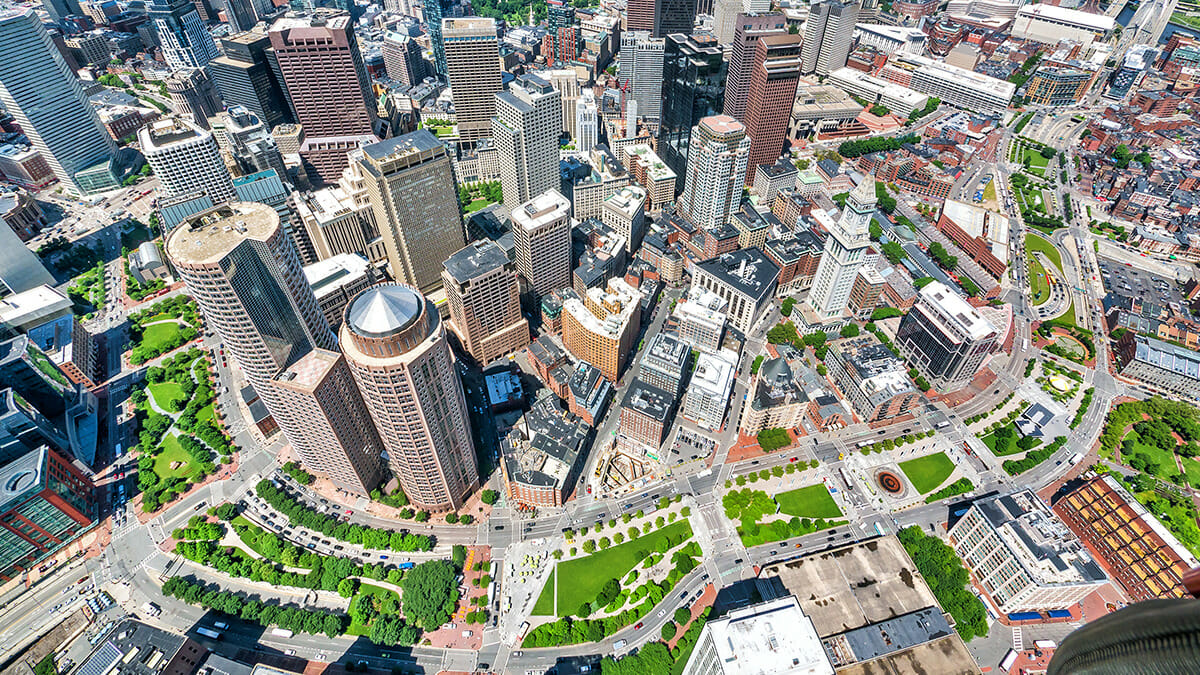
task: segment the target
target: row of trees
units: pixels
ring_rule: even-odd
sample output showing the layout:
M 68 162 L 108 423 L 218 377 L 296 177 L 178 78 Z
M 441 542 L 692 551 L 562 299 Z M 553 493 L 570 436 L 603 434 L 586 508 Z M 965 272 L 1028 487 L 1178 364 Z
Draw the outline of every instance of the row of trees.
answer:
M 931 257 L 944 269 L 948 271 L 954 271 L 957 266 L 957 257 L 949 253 L 945 247 L 939 242 L 934 241 L 929 246 L 928 250 Z
M 1029 451 L 1022 460 L 1006 460 L 1002 466 L 1007 473 L 1014 476 L 1029 470 L 1040 464 L 1050 457 L 1064 445 L 1067 439 L 1065 436 L 1059 436 L 1048 445 L 1043 448 Z
M 396 531 L 339 521 L 335 518 L 318 512 L 292 497 L 265 478 L 256 485 L 256 494 L 277 511 L 286 516 L 292 525 L 301 526 L 345 542 L 376 550 L 387 549 L 404 552 L 433 550 L 434 541 L 429 536 L 412 534 L 405 531 Z
M 276 626 L 283 629 L 312 634 L 323 634 L 331 638 L 344 632 L 347 625 L 347 615 L 318 609 L 290 607 L 285 607 L 251 598 L 244 598 L 231 592 L 216 590 L 205 585 L 179 577 L 172 577 L 163 586 L 164 595 L 248 621 L 255 622 L 264 627 Z
M 875 152 L 896 150 L 906 144 L 914 144 L 920 141 L 920 137 L 914 133 L 901 137 L 893 137 L 879 136 L 865 139 L 846 141 L 840 144 L 837 151 L 843 158 L 854 158 Z
M 969 641 L 977 636 L 986 636 L 988 631 L 985 607 L 977 597 L 967 590 L 968 572 L 953 549 L 937 537 L 925 535 L 918 526 L 910 526 L 900 531 L 898 537 L 940 604 L 955 620 L 957 630 L 965 641 Z

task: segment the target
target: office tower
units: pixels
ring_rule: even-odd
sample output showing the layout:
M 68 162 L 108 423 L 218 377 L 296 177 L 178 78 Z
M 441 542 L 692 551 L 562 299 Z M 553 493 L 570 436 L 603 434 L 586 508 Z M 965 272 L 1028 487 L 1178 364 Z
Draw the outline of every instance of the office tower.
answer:
M 755 53 L 758 40 L 763 37 L 786 34 L 787 30 L 786 20 L 783 14 L 775 12 L 758 14 L 738 14 L 728 66 L 728 80 L 723 103 L 723 113 L 744 122 L 751 78 L 755 62 Z
M 691 353 L 691 346 L 671 333 L 663 331 L 656 334 L 647 341 L 639 367 L 638 378 L 642 381 L 670 393 L 674 399 L 678 400 L 683 391 L 683 386 L 689 371 L 689 364 Z
M 729 115 L 717 115 L 702 119 L 691 133 L 683 192 L 677 205 L 698 228 L 707 229 L 727 223 L 733 210 L 739 203 L 745 181 L 751 145 L 745 126 Z
M 0 299 L 11 294 L 24 292 L 42 285 L 55 285 L 55 281 L 36 254 L 28 248 L 11 228 L 0 222 Z
M 391 470 L 416 508 L 437 512 L 457 509 L 479 485 L 468 408 L 443 324 L 433 303 L 410 286 L 388 283 L 369 288 L 349 303 L 340 333 L 342 348 L 381 437 Z
M 854 280 L 864 261 L 866 250 L 870 246 L 869 229 L 872 214 L 877 202 L 874 179 L 868 175 L 850 194 L 839 220 L 829 228 L 829 234 L 826 238 L 824 248 L 807 302 L 815 312 L 820 321 L 841 317 L 847 306 Z
M 387 251 L 392 277 L 429 293 L 441 287 L 441 263 L 465 245 L 465 235 L 461 220 L 450 160 L 442 143 L 428 130 L 419 131 L 365 146 L 359 165 L 364 174 L 376 222 Z
M 690 34 L 694 28 L 697 3 L 693 0 L 630 0 L 627 4 L 626 31 L 647 31 L 657 38 L 676 33 Z
M 271 45 L 298 123 L 302 125 L 307 141 L 320 138 L 370 135 L 375 132 L 377 104 L 370 90 L 370 83 L 348 14 L 326 10 L 317 10 L 313 15 L 294 15 L 279 19 L 270 27 L 269 36 Z
M 580 99 L 576 107 L 576 120 L 575 124 L 576 134 L 574 138 L 577 151 L 589 153 L 598 141 L 598 110 L 594 94 L 590 89 L 586 89 L 581 92 Z
M 666 36 L 662 78 L 662 102 L 657 149 L 664 162 L 678 175 L 683 175 L 686 170 L 691 131 L 703 118 L 722 113 L 726 83 L 726 68 L 722 49 L 711 36 L 674 34 Z
M 161 183 L 162 196 L 171 197 L 197 192 L 205 192 L 215 204 L 235 198 L 232 179 L 221 157 L 218 145 L 212 134 L 182 119 L 167 118 L 158 120 L 141 128 L 138 132 L 138 140 L 143 154 Z
M 653 38 L 648 31 L 624 32 L 621 37 L 620 64 L 621 84 L 627 88 L 631 100 L 636 101 L 638 114 L 645 118 L 657 120 L 661 113 L 662 103 L 663 67 L 665 40 L 661 38 Z
M 202 68 L 219 55 L 215 44 L 195 6 L 188 0 L 150 0 L 146 6 L 148 17 L 154 28 L 160 42 L 165 62 L 171 69 Z
M 236 32 L 248 31 L 259 21 L 249 0 L 223 0 L 225 15 L 233 31 Z
M 774 164 L 783 151 L 800 72 L 800 47 L 802 38 L 798 35 L 785 34 L 760 38 L 756 50 L 747 103 L 745 118 L 746 133 L 752 140 L 747 176 L 752 181 L 757 165 Z
M 406 34 L 393 31 L 388 31 L 384 36 L 381 48 L 385 69 L 389 78 L 406 85 L 415 85 L 420 83 L 427 75 L 426 63 L 423 59 L 421 47 L 413 38 Z
M 503 249 L 493 241 L 484 239 L 473 243 L 450 256 L 443 265 L 443 286 L 446 290 L 453 329 L 460 339 L 463 348 L 482 366 L 525 347 L 531 341 L 528 323 L 522 314 L 519 298 L 519 280 L 515 263 L 508 259 Z
M 895 343 L 903 355 L 908 357 L 939 391 L 954 391 L 969 382 L 981 368 L 984 358 L 995 349 L 998 337 L 996 329 L 973 307 L 964 299 L 941 283 L 934 281 L 920 289 L 917 302 L 903 318 L 897 331 Z
M 562 0 L 547 0 L 547 21 L 548 31 L 552 34 L 560 28 L 570 27 L 574 25 L 575 19 L 575 7 Z
M 558 168 L 559 159 L 558 140 L 561 124 L 560 95 L 547 81 L 535 76 L 528 75 L 520 77 L 506 90 L 495 95 L 496 114 L 491 123 L 492 136 L 501 166 L 501 180 L 505 204 L 521 204 L 535 196 L 558 187 L 560 183 Z
M 277 212 L 265 205 L 247 202 L 230 202 L 188 217 L 167 235 L 165 251 L 206 318 L 208 326 L 217 332 L 243 377 L 251 384 L 307 468 L 329 475 L 341 488 L 361 494 L 378 484 L 379 445 L 351 385 L 347 386 L 346 363 L 334 350 L 337 343 L 306 279 L 294 245 L 281 226 Z
M 569 287 L 571 283 L 571 203 L 554 189 L 547 191 L 512 210 L 511 218 L 517 268 L 536 295 L 544 295 L 552 291 Z
M 270 130 L 281 124 L 292 121 L 290 107 L 281 85 L 269 63 L 266 51 L 271 47 L 270 39 L 264 31 L 247 31 L 221 39 L 223 55 L 210 62 L 207 69 L 222 99 L 231 107 L 237 105 L 244 106 L 261 119 Z
M 286 181 L 288 175 L 280 152 L 274 138 L 258 116 L 242 106 L 233 106 L 216 117 L 224 127 L 220 131 L 225 140 L 225 149 L 235 161 L 239 175 L 243 176 L 273 169 L 280 180 Z
M 0 559 L 0 582 L 22 584 L 34 567 L 60 553 L 80 536 L 93 529 L 93 522 L 97 515 L 93 482 L 69 460 L 44 445 L 1 467 L 0 484 L 4 486 L 4 499 L 0 507 L 0 530 L 6 543 L 4 555 Z
M 5 108 L 62 184 L 83 191 L 74 174 L 110 159 L 116 151 L 116 144 L 103 126 L 94 108 L 90 105 L 76 76 L 70 71 L 39 20 L 33 11 L 0 10 L 0 107 Z
M 858 13 L 858 4 L 854 2 L 844 2 L 840 0 L 828 0 L 811 6 L 803 40 L 802 55 L 802 72 L 806 74 L 815 73 L 819 75 L 825 75 L 846 65 Z
M 451 90 L 460 141 L 473 142 L 490 136 L 491 119 L 496 113 L 496 95 L 502 88 L 497 29 L 494 19 L 478 17 L 442 19 L 442 37 L 444 44 L 446 74 Z
M 59 22 L 63 21 L 67 16 L 82 16 L 84 12 L 78 0 L 42 0 L 42 6 L 54 21 Z
M 451 0 L 424 0 L 423 15 L 434 59 L 434 68 L 437 76 L 443 79 L 447 77 L 447 66 L 444 48 L 443 35 L 443 21 L 453 4 Z
M 611 228 L 625 240 L 627 256 L 630 260 L 640 246 L 645 234 L 645 210 L 647 195 L 646 190 L 637 186 L 625 186 L 603 201 L 602 222 Z
M 576 71 L 572 69 L 552 69 L 538 71 L 533 74 L 547 81 L 559 92 L 562 112 L 562 125 L 560 131 L 568 133 L 573 140 L 577 135 L 577 107 L 581 93 L 580 81 Z
M 174 72 L 165 79 L 165 84 L 173 105 L 174 111 L 180 115 L 188 116 L 195 125 L 204 129 L 209 129 L 209 118 L 222 111 L 223 106 L 215 88 L 205 69 L 199 68 L 192 68 Z

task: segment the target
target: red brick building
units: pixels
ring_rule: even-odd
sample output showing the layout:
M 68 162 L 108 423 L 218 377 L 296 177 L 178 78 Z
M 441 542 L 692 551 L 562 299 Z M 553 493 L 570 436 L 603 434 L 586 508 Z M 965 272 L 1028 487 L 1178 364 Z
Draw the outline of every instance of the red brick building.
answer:
M 649 451 L 656 453 L 661 446 L 670 424 L 669 419 L 675 405 L 674 395 L 660 388 L 636 379 L 629 388 L 622 403 L 619 425 L 619 433 L 624 439 L 638 443 Z

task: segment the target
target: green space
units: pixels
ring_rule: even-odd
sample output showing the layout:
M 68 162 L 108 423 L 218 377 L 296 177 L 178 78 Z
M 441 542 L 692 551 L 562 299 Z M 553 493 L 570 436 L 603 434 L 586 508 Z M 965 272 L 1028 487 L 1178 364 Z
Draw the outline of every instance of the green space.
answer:
M 928 493 L 940 486 L 954 471 L 955 465 L 944 452 L 934 454 L 898 463 L 899 467 L 916 490 L 923 495 Z
M 161 446 L 162 450 L 154 457 L 153 472 L 163 479 L 176 478 L 189 478 L 197 473 L 199 467 L 195 466 L 187 452 L 183 448 L 177 436 L 168 434 L 162 441 Z
M 929 586 L 940 606 L 954 618 L 955 629 L 966 642 L 977 636 L 986 636 L 988 631 L 986 610 L 981 600 L 968 590 L 969 575 L 961 560 L 950 546 L 936 536 L 926 535 L 918 526 L 911 526 L 899 531 L 898 537 L 915 565 Z
M 1037 258 L 1031 256 L 1028 258 L 1029 266 L 1028 274 L 1031 293 L 1031 301 L 1034 306 L 1039 306 L 1046 303 L 1050 297 L 1050 285 L 1048 281 L 1044 267 Z
M 482 209 L 489 205 L 501 202 L 504 198 L 500 181 L 491 181 L 458 186 L 458 195 L 459 201 L 463 208 L 464 214 L 470 214 Z
M 187 401 L 187 395 L 181 385 L 175 382 L 165 381 L 159 383 L 149 384 L 147 388 L 155 404 L 161 409 L 170 412 L 178 412 Z
M 1190 496 L 1186 495 L 1177 487 L 1144 474 L 1129 476 L 1111 471 L 1110 474 L 1122 481 L 1139 502 L 1151 513 L 1194 555 L 1200 556 L 1200 528 L 1197 524 L 1198 512 Z
M 1025 237 L 1025 246 L 1027 253 L 1040 252 L 1044 254 L 1048 259 L 1056 265 L 1058 274 L 1062 274 L 1062 268 L 1061 255 L 1058 249 L 1048 240 L 1036 234 L 1027 233 Z
M 1082 358 L 1087 356 L 1087 350 L 1074 338 L 1067 336 L 1056 336 L 1053 343 L 1063 349 Z
M 984 189 L 982 197 L 985 202 L 992 201 L 996 201 L 997 197 L 995 185 L 996 185 L 996 179 L 988 182 L 987 186 Z
M 196 338 L 199 334 L 200 318 L 198 307 L 188 296 L 178 295 L 161 301 L 143 310 L 129 316 L 131 337 L 129 359 L 132 364 L 136 366 L 177 348 Z
M 930 495 L 925 499 L 926 503 L 933 503 L 951 497 L 967 493 L 974 489 L 974 485 L 969 479 L 964 477 Z
M 196 417 L 199 422 L 211 422 L 215 420 L 215 410 L 214 405 L 211 403 L 202 408 L 197 412 Z
M 163 353 L 172 348 L 171 346 L 177 342 L 182 329 L 181 325 L 173 320 L 167 320 L 145 326 L 142 336 L 142 342 L 148 349 Z
M 835 518 L 843 515 L 825 485 L 822 483 L 777 494 L 775 499 L 779 506 L 782 513 L 794 516 L 813 518 Z
M 684 519 L 635 539 L 583 557 L 558 563 L 556 573 L 563 578 L 570 579 L 571 583 L 557 585 L 557 604 L 560 616 L 572 613 L 583 603 L 591 601 L 597 597 L 603 587 L 609 580 L 622 578 L 651 552 L 656 551 L 665 541 L 690 538 L 692 534 L 690 523 Z
M 1030 167 L 1034 167 L 1043 169 L 1047 167 L 1049 163 L 1049 158 L 1045 157 L 1039 150 L 1029 147 L 1025 147 L 1022 152 L 1021 159 L 1021 163 Z
M 1123 463 L 1145 473 L 1150 474 L 1162 479 L 1174 482 L 1173 478 L 1179 471 L 1175 461 L 1175 455 L 1173 451 L 1155 444 L 1143 441 L 1136 430 L 1141 423 L 1130 430 L 1121 443 L 1121 458 Z
M 767 516 L 780 512 L 780 505 L 770 496 L 763 491 L 747 488 L 740 490 L 732 490 L 723 497 L 722 504 L 726 517 L 739 523 L 736 529 L 743 544 L 747 548 L 808 534 L 843 524 L 847 521 L 835 521 L 820 517 L 815 519 L 793 515 L 790 519 L 778 519 L 767 522 L 761 522 Z M 752 478 L 758 474 L 751 474 Z
M 398 603 L 400 598 L 394 591 L 370 584 L 363 583 L 359 585 L 357 593 L 353 597 L 348 610 L 351 617 L 351 623 L 346 631 L 347 635 L 365 636 L 371 634 L 371 625 L 362 623 L 364 617 L 371 616 L 370 612 L 363 612 L 361 604 L 373 601 L 383 603 L 389 598 Z
M 1041 444 L 1041 439 L 1031 436 L 1022 436 L 1013 423 L 1009 423 L 995 429 L 980 438 L 994 455 L 1001 457 L 1018 454 L 1025 452 Z
M 555 590 L 556 571 L 552 570 L 537 600 L 531 613 L 534 616 L 554 616 L 555 612 L 554 600 Z

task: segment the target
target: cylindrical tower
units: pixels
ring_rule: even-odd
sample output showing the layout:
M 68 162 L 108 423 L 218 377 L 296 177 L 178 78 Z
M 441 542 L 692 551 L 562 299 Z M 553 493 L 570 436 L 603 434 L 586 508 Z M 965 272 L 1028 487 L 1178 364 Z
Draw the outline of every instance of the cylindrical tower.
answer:
M 434 305 L 417 290 L 406 285 L 387 283 L 365 290 L 348 304 L 341 330 L 341 347 L 382 440 L 390 467 L 410 500 L 422 509 L 436 512 L 457 509 L 479 483 L 467 406 L 445 331 Z

